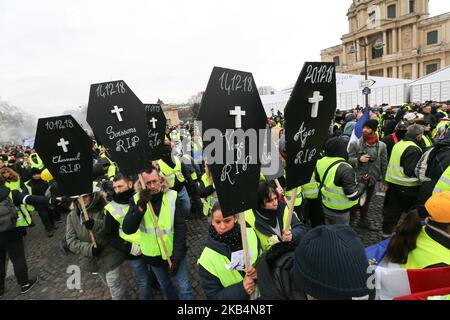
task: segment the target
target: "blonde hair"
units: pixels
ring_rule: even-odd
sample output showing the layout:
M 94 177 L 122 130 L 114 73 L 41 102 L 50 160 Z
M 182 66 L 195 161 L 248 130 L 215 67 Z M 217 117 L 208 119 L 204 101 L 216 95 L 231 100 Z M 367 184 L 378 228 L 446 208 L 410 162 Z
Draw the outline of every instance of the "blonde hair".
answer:
M 0 169 L 0 175 L 2 175 L 2 177 L 5 173 L 9 173 L 14 177 L 11 180 L 15 182 L 17 182 L 19 179 L 20 178 L 19 174 L 12 169 L 10 168 L 4 168 Z

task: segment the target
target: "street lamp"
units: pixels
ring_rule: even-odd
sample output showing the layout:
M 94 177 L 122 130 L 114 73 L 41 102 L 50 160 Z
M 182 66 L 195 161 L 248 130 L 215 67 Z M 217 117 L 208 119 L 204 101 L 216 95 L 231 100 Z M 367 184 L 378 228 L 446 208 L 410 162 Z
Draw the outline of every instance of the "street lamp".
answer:
M 365 38 L 360 38 L 358 42 L 360 46 L 364 48 L 364 52 L 365 70 L 365 80 L 368 80 L 368 66 L 367 51 L 367 47 L 371 44 L 367 42 Z M 383 49 L 384 45 L 383 41 L 379 38 L 378 38 L 373 45 L 373 46 L 376 50 L 380 50 Z M 348 51 L 349 55 L 357 52 L 356 46 L 352 44 Z M 365 93 L 366 99 L 365 97 L 366 107 L 370 106 L 369 105 L 369 95 Z

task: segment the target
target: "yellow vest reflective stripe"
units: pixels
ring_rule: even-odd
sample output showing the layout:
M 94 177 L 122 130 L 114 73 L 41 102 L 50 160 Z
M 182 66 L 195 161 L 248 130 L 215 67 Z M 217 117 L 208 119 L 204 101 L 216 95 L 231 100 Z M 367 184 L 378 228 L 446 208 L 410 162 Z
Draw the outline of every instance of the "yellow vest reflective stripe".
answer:
M 203 206 L 203 212 L 204 216 L 209 216 L 214 205 L 218 200 L 218 197 L 213 194 L 210 194 L 206 199 L 202 198 Z M 202 181 L 205 187 L 205 188 L 213 184 L 209 182 L 209 179 L 206 173 L 204 173 L 201 178 Z
M 433 144 L 431 140 L 428 136 L 424 135 L 423 134 L 423 138 L 426 148 L 429 148 L 433 146 Z
M 240 282 L 244 279 L 238 270 L 228 270 L 226 266 L 232 262 L 225 256 L 215 251 L 208 247 L 205 247 L 197 263 L 201 265 L 204 269 L 219 279 L 223 287 L 225 288 Z M 251 260 L 253 266 L 259 256 L 257 236 L 252 228 L 247 228 L 247 236 L 249 248 L 251 252 Z
M 28 181 L 24 183 L 25 187 L 27 188 L 29 196 L 30 195 L 32 195 L 32 189 L 30 185 L 29 187 L 30 180 L 28 180 Z M 34 206 L 30 205 L 27 204 L 26 207 L 29 212 L 31 212 L 35 211 L 35 210 Z
M 22 192 L 20 177 L 17 181 L 7 182 L 5 182 L 5 186 L 9 188 L 11 190 L 18 190 L 21 194 Z M 20 206 L 20 210 L 25 214 L 29 215 L 30 214 L 29 211 L 34 211 L 35 209 L 33 206 L 24 204 L 21 204 Z
M 108 178 L 113 179 L 117 173 L 117 167 L 115 163 L 104 154 L 103 155 L 102 153 L 101 158 L 105 158 L 109 163 L 110 165 L 108 169 L 107 174 Z
M 159 163 L 161 173 L 168 179 L 170 186 L 170 188 L 173 188 L 175 184 L 175 177 L 181 183 L 185 182 L 185 179 L 182 173 L 181 168 L 181 164 L 180 160 L 176 157 L 175 158 L 175 166 L 173 169 L 162 160 L 158 160 L 158 165 Z
M 449 265 L 450 265 L 450 250 L 437 242 L 430 237 L 426 232 L 424 226 L 417 239 L 416 248 L 409 253 L 407 260 L 407 262 L 403 267 L 407 269 L 423 269 L 429 266 L 443 263 Z
M 324 206 L 330 209 L 342 211 L 350 209 L 358 203 L 358 200 L 350 200 L 345 193 L 342 187 L 336 186 L 334 182 L 337 169 L 341 165 L 345 165 L 349 166 L 351 165 L 345 162 L 342 162 L 335 165 L 328 171 L 325 181 L 322 182 L 323 186 L 321 190 L 322 198 L 322 202 Z M 330 157 L 326 157 L 321 159 L 317 162 L 317 171 L 321 181 L 323 178 L 323 176 L 329 167 L 334 163 L 339 160 L 346 161 L 342 158 Z M 356 178 L 355 183 L 356 185 Z
M 164 193 L 161 206 L 160 213 L 158 219 L 158 225 L 163 236 L 163 240 L 166 246 L 169 256 L 171 256 L 173 251 L 174 227 L 174 219 L 176 206 L 177 192 L 170 189 L 168 192 Z M 156 257 L 160 256 L 164 260 L 168 260 L 164 252 L 160 239 L 157 237 L 156 228 L 149 208 L 148 207 L 144 215 L 144 224 L 141 229 L 141 250 L 143 255 L 151 257 Z M 139 194 L 135 194 L 134 199 L 135 204 L 139 199 Z
M 302 191 L 302 187 L 300 186 L 298 187 L 297 188 L 297 195 L 294 206 L 296 207 L 301 205 L 303 200 Z M 289 204 L 294 193 L 295 188 L 294 190 L 286 191 L 285 194 L 286 198 Z
M 313 177 L 309 183 L 302 186 L 301 188 L 303 197 L 306 199 L 317 199 L 319 194 L 319 185 Z
M 280 242 L 280 240 L 276 234 L 268 236 L 259 231 L 255 226 L 255 216 L 253 210 L 248 210 L 246 211 L 245 212 L 245 217 L 246 221 L 254 230 L 260 242 L 262 248 L 264 252 L 268 250 L 276 243 Z M 284 211 L 283 218 L 283 225 L 279 227 L 283 230 L 287 219 L 289 210 L 287 206 L 286 206 Z
M 446 125 L 450 124 L 450 121 L 447 121 L 441 120 L 437 125 L 432 136 L 433 139 L 435 139 L 437 134 L 438 134 L 441 128 L 446 126 Z
M 30 215 L 23 204 L 21 204 L 19 208 L 17 207 L 16 206 L 18 217 L 18 218 L 16 222 L 16 227 L 28 227 L 32 222 L 31 216 Z M 8 196 L 10 199 L 13 204 L 12 192 L 10 192 Z
M 444 172 L 438 181 L 434 189 L 433 194 L 440 193 L 446 191 L 450 191 L 450 165 Z
M 396 144 L 393 148 L 386 174 L 386 181 L 390 183 L 402 186 L 410 187 L 422 185 L 418 178 L 412 177 L 414 178 L 409 177 L 404 174 L 404 168 L 400 164 L 402 155 L 407 148 L 411 147 L 415 147 L 421 150 L 419 146 L 411 141 L 406 141 L 402 140 Z
M 441 113 L 446 117 L 448 118 L 448 113 L 447 112 L 442 110 L 443 109 L 439 109 L 438 108 L 437 113 Z
M 135 244 L 140 244 L 141 232 L 140 228 L 135 234 L 129 235 L 124 233 L 122 228 L 124 219 L 129 209 L 129 204 L 120 204 L 113 201 L 105 206 L 105 213 L 109 213 L 120 225 L 119 230 L 119 236 L 126 241 Z
M 36 168 L 40 169 L 40 170 L 44 168 L 44 164 L 42 160 L 37 153 L 34 153 L 29 156 L 29 160 L 31 168 Z M 31 157 L 35 155 L 36 157 L 36 162 L 34 162 L 33 157 Z
M 202 151 L 203 147 L 203 144 L 201 139 L 194 139 L 192 143 L 193 147 L 193 151 L 195 152 L 200 151 Z
M 445 295 L 443 296 L 432 296 L 427 298 L 427 300 L 441 300 L 450 301 L 450 295 Z

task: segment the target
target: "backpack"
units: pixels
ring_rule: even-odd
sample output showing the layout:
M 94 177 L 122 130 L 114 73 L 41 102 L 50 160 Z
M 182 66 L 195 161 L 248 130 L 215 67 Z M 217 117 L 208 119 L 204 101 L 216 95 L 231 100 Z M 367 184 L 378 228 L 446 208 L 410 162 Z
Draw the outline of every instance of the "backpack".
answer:
M 17 210 L 12 202 L 9 198 L 4 199 L 6 200 L 0 201 L 0 233 L 1 233 L 15 229 L 18 216 Z
M 427 175 L 428 166 L 430 158 L 430 155 L 434 149 L 435 148 L 430 149 L 424 153 L 418 162 L 415 169 L 415 174 L 421 183 L 432 181 L 431 180 Z

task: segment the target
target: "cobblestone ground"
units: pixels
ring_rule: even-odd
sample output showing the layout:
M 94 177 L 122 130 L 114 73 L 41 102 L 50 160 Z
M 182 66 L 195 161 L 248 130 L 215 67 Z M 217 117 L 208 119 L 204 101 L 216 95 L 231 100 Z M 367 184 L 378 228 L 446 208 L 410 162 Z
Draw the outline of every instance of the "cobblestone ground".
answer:
M 42 224 L 38 216 L 34 214 L 33 218 L 36 226 L 30 229 L 24 241 L 28 265 L 31 276 L 37 275 L 39 280 L 35 287 L 26 294 L 21 294 L 12 271 L 12 267 L 9 263 L 6 285 L 6 293 L 0 300 L 22 300 L 26 299 L 41 300 L 106 300 L 111 299 L 107 286 L 99 276 L 81 271 L 81 289 L 69 289 L 67 283 L 72 273 L 69 267 L 78 264 L 78 257 L 72 254 L 66 254 L 60 246 L 65 230 L 65 223 L 60 224 L 53 238 L 47 238 Z M 188 236 L 187 240 L 188 250 L 188 259 L 192 285 L 197 299 L 205 299 L 201 287 L 200 280 L 198 276 L 196 262 L 203 249 L 207 233 L 208 222 L 206 218 L 188 220 Z M 382 195 L 378 194 L 373 197 L 369 212 L 369 218 L 380 231 L 370 231 L 358 228 L 356 220 L 354 228 L 366 247 L 381 241 L 382 208 L 384 199 Z M 133 275 L 126 263 L 123 263 L 122 269 L 127 289 L 127 299 L 139 299 Z M 156 297 L 162 298 L 161 294 L 157 292 Z

